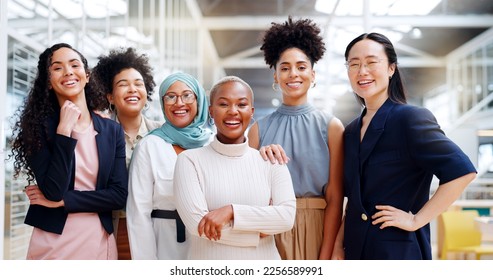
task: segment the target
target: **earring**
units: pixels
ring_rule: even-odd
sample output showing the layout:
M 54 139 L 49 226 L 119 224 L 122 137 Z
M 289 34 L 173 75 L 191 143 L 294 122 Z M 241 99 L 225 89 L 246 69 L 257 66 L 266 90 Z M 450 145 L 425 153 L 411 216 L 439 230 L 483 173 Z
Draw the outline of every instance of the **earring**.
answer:
M 111 103 L 110 102 L 109 107 L 108 109 L 110 114 L 113 114 L 115 110 L 115 107 L 113 103 Z
M 143 109 L 145 110 L 143 111 L 147 111 L 150 107 L 150 106 L 149 102 L 146 102 Z
M 214 120 L 210 114 L 209 115 L 208 123 L 211 127 L 215 125 Z
M 315 88 L 316 86 L 316 82 L 314 82 L 313 81 L 312 86 L 311 88 Z
M 252 114 L 251 119 L 249 125 L 250 126 L 254 124 L 255 122 L 255 120 Z
M 392 79 L 392 75 L 390 75 L 389 78 L 390 81 Z
M 280 88 L 275 86 L 278 85 L 278 84 L 274 82 L 272 85 L 272 89 L 277 92 L 278 90 L 279 92 Z

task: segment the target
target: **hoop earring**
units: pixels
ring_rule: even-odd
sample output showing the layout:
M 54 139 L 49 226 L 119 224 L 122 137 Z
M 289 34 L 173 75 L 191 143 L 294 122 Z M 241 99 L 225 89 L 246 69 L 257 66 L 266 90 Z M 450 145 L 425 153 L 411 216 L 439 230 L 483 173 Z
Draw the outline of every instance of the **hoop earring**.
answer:
M 281 89 L 280 88 L 275 86 L 278 85 L 278 84 L 274 82 L 272 85 L 272 89 L 277 92 Z
M 316 86 L 316 82 L 313 82 L 311 88 L 315 88 Z
M 211 127 L 215 125 L 214 120 L 210 114 L 209 115 L 208 123 Z
M 110 114 L 113 114 L 115 111 L 115 106 L 112 102 L 111 104 L 110 102 L 108 110 Z
M 143 110 L 146 111 L 150 108 L 150 106 L 149 102 L 146 102 L 144 106 Z
M 249 126 L 253 125 L 256 121 L 254 117 L 253 116 L 252 114 L 251 119 L 249 125 Z

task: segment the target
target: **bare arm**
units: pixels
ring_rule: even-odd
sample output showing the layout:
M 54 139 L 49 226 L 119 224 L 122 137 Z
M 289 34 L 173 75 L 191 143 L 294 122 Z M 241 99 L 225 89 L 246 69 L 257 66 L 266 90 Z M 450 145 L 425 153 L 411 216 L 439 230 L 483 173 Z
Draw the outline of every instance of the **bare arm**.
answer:
M 343 242 L 344 240 L 344 228 L 345 220 L 343 217 L 340 228 L 337 235 L 334 246 L 331 259 L 334 260 L 344 260 L 345 258 Z
M 259 149 L 259 135 L 258 124 L 256 121 L 251 127 L 249 130 L 248 135 L 249 146 L 255 149 Z
M 322 244 L 319 255 L 319 259 L 330 259 L 334 246 L 335 241 L 341 225 L 343 202 L 343 152 L 344 148 L 343 143 L 343 137 L 344 127 L 338 118 L 333 118 L 329 124 L 328 131 L 328 143 L 330 156 L 329 181 L 327 184 L 325 192 L 325 198 L 327 205 L 325 211 L 323 237 Z
M 271 163 L 287 164 L 290 160 L 281 145 L 277 144 L 272 144 L 265 146 L 259 147 L 260 143 L 259 136 L 258 124 L 257 122 L 253 124 L 248 133 L 249 146 L 255 149 L 258 149 L 262 157 L 266 161 L 271 161 Z
M 387 205 L 377 205 L 376 207 L 379 211 L 372 216 L 373 224 L 377 224 L 381 223 L 380 228 L 382 229 L 386 227 L 393 226 L 409 231 L 414 231 L 422 227 L 430 222 L 449 207 L 461 194 L 470 182 L 471 183 L 476 177 L 476 173 L 469 173 L 440 186 L 432 197 L 416 214 L 408 213 L 394 207 Z

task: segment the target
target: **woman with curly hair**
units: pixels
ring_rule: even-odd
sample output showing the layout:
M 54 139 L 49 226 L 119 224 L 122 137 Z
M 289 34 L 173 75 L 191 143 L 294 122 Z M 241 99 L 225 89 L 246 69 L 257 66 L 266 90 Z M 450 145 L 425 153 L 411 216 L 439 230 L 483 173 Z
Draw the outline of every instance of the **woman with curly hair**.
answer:
M 14 159 L 15 177 L 25 170 L 30 184 L 35 181 L 37 185 L 26 186 L 26 193 L 31 203 L 24 222 L 34 227 L 27 255 L 27 259 L 117 259 L 117 252 L 115 238 L 113 234 L 112 211 L 124 207 L 127 196 L 127 170 L 125 166 L 125 148 L 123 131 L 120 125 L 93 112 L 102 108 L 104 103 L 104 97 L 97 94 L 88 85 L 90 74 L 87 61 L 84 56 L 67 44 L 60 43 L 47 48 L 39 57 L 37 76 L 14 128 L 13 153 Z
M 271 144 L 279 144 L 289 158 L 288 167 L 292 177 L 294 190 L 297 198 L 297 208 L 295 225 L 291 231 L 276 235 L 276 244 L 283 259 L 330 259 L 339 227 L 341 223 L 343 200 L 343 133 L 344 127 L 340 120 L 328 113 L 317 109 L 308 103 L 308 90 L 316 85 L 314 65 L 324 55 L 325 47 L 318 27 L 310 19 L 302 19 L 295 21 L 290 17 L 283 24 L 275 23 L 265 32 L 261 48 L 266 62 L 274 71 L 273 76 L 274 80 L 273 89 L 282 91 L 282 104 L 276 111 L 260 120 L 253 125 L 248 134 L 250 146 L 257 148 Z M 261 151 L 271 155 L 272 151 L 269 145 L 266 151 Z
M 147 109 L 156 85 L 153 78 L 152 68 L 149 62 L 148 56 L 144 54 L 138 54 L 134 48 L 122 49 L 112 49 L 107 55 L 101 55 L 97 64 L 92 70 L 92 74 L 94 85 L 99 92 L 107 97 L 105 104 L 105 108 L 111 112 L 111 118 L 121 124 L 125 132 L 126 150 L 126 163 L 128 169 L 133 150 L 138 141 L 146 134 L 150 131 L 161 126 L 163 122 L 152 120 L 144 116 L 143 110 Z
M 126 159 L 126 164 L 128 169 L 133 151 L 138 141 L 141 139 L 150 131 L 161 126 L 163 122 L 152 120 L 144 116 L 143 111 L 149 104 L 155 85 L 152 73 L 152 68 L 149 62 L 149 58 L 143 54 L 138 54 L 134 48 L 121 48 L 112 50 L 106 55 L 102 55 L 98 57 L 99 61 L 92 71 L 93 82 L 100 94 L 106 97 L 105 107 L 112 113 L 111 118 L 122 125 L 125 135 Z M 124 210 L 114 212 L 114 224 L 117 238 L 118 252 L 119 259 L 131 259 L 126 222 L 126 215 Z

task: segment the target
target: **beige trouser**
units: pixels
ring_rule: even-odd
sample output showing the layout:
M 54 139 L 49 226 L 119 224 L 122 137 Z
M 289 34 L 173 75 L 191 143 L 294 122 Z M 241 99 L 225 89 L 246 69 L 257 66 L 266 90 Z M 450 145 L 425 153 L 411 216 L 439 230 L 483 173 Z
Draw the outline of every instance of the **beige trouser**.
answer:
M 325 198 L 297 198 L 297 206 L 295 222 L 293 228 L 289 231 L 275 235 L 276 245 L 282 260 L 314 260 L 318 259 L 323 237 L 324 215 L 326 204 Z

